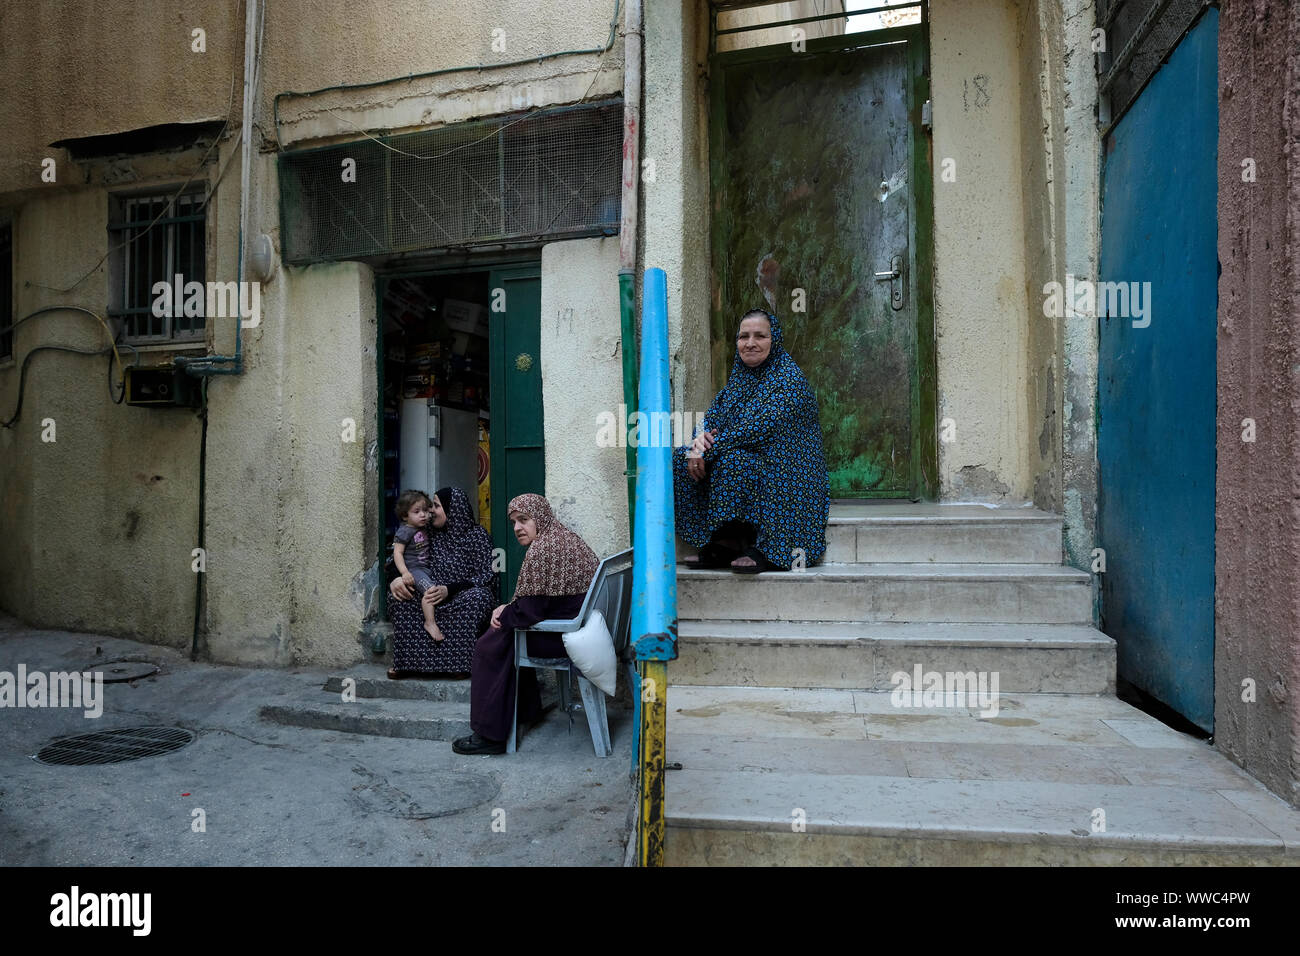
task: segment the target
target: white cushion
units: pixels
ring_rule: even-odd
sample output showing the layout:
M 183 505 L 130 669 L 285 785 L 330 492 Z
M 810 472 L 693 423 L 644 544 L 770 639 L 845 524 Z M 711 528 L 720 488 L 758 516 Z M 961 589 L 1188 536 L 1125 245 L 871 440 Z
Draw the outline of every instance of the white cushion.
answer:
M 616 687 L 617 661 L 612 639 L 601 611 L 593 610 L 587 623 L 577 631 L 563 633 L 563 639 L 566 653 L 586 678 L 608 695 L 613 697 Z

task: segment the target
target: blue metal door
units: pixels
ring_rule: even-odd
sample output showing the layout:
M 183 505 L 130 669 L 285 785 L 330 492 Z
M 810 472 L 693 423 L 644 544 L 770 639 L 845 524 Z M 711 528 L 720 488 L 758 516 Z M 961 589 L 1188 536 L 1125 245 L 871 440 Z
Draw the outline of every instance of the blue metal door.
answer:
M 1216 248 L 1217 62 L 1218 11 L 1211 9 L 1201 17 L 1116 127 L 1105 147 L 1099 297 L 1099 536 L 1107 564 L 1102 579 L 1102 629 L 1117 641 L 1119 674 L 1203 728 L 1213 730 L 1213 701 L 1217 252 Z

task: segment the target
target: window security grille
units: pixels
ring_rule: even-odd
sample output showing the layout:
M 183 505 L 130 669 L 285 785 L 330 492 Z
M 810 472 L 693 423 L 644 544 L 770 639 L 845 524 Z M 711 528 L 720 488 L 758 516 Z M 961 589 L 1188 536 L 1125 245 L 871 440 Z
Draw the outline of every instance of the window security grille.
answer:
M 1099 0 L 1096 6 L 1096 26 L 1105 32 L 1105 50 L 1095 53 L 1099 85 L 1099 121 L 1105 136 L 1114 128 L 1173 49 L 1193 25 L 1209 4 L 1206 0 Z
M 206 281 L 205 229 L 206 217 L 201 191 L 173 198 L 171 194 L 113 197 L 114 214 L 110 216 L 110 246 L 116 249 L 111 276 L 112 293 L 110 314 L 122 320 L 124 341 L 137 342 L 197 341 L 203 338 L 205 323 L 204 316 L 184 316 L 179 306 L 170 310 L 177 315 L 154 316 L 154 284 L 163 280 L 172 286 L 178 274 L 183 284 Z
M 296 264 L 495 243 L 615 233 L 620 221 L 622 106 L 618 99 L 590 106 L 570 107 L 446 126 L 419 132 L 282 153 L 279 160 L 284 261 Z

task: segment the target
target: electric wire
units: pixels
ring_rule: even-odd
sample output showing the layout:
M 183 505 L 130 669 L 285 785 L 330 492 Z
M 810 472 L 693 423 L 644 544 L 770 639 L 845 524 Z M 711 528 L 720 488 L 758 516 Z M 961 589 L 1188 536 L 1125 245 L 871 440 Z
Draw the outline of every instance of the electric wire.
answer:
M 24 356 L 20 369 L 17 403 L 12 417 L 0 423 L 0 427 L 9 428 L 17 421 L 22 407 L 27 367 L 31 356 L 39 351 L 46 350 L 64 351 L 90 355 L 111 354 L 116 361 L 122 377 L 119 397 L 113 399 L 115 404 L 120 404 L 125 392 L 125 367 L 118 348 L 119 344 L 131 350 L 135 356 L 134 364 L 138 364 L 138 350 L 127 343 L 118 343 L 107 321 L 95 311 L 83 306 L 45 306 L 17 320 L 7 327 L 0 330 L 0 334 L 11 332 L 20 324 L 42 314 L 61 311 L 79 312 L 92 316 L 100 323 L 109 339 L 109 346 L 99 350 L 86 350 L 64 345 L 41 345 L 31 348 Z M 113 394 L 111 377 L 113 361 L 109 360 L 110 398 Z
M 63 345 L 37 345 L 27 351 L 20 365 L 17 403 L 11 417 L 6 420 L 0 422 L 0 428 L 12 428 L 19 419 L 22 410 L 26 378 L 31 359 L 39 352 L 46 351 L 55 351 L 92 356 L 109 355 L 115 352 L 114 347 L 106 347 L 99 349 L 84 349 Z M 120 399 L 114 399 L 114 404 L 120 404 Z M 125 347 L 134 349 L 130 346 L 123 343 Z M 110 398 L 112 396 L 110 378 Z

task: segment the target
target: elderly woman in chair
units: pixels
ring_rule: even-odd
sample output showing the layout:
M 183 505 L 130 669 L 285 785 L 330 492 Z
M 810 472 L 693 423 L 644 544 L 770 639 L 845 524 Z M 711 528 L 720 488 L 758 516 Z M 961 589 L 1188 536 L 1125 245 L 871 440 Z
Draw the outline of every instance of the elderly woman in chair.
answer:
M 700 553 L 683 561 L 688 567 L 729 568 L 735 573 L 751 574 L 813 564 L 825 555 L 825 531 L 829 510 L 829 487 L 816 399 L 804 374 L 782 345 L 782 329 L 775 315 L 755 308 L 742 317 L 736 339 L 737 348 L 726 384 L 714 399 L 693 442 L 673 451 L 673 470 L 676 529 L 681 538 Z
M 566 527 L 556 517 L 546 497 L 526 493 L 511 500 L 506 511 L 518 542 L 528 549 L 520 570 L 512 601 L 493 610 L 489 626 L 474 647 L 471 675 L 470 735 L 454 740 L 452 749 L 460 755 L 503 754 L 513 721 L 516 695 L 514 631 L 548 619 L 570 619 L 578 616 L 598 566 L 597 556 L 578 534 Z M 519 725 L 532 723 L 542 715 L 541 700 L 534 670 L 526 669 L 518 676 Z M 527 636 L 528 654 L 540 657 L 561 657 L 566 654 L 561 634 L 537 633 Z

